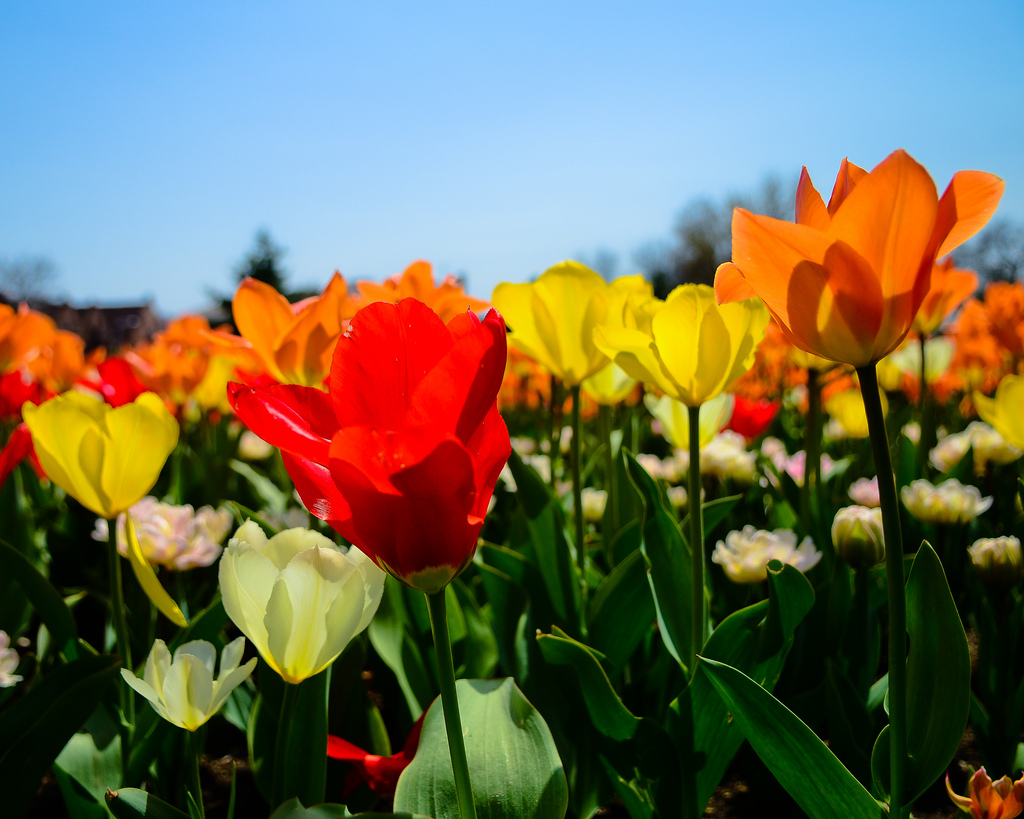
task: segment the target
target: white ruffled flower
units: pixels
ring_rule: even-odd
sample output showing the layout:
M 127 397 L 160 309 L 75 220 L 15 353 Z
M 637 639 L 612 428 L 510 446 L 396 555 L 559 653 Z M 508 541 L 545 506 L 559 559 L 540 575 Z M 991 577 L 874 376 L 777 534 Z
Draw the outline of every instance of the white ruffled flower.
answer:
M 871 479 L 861 478 L 853 482 L 849 488 L 848 492 L 851 499 L 861 506 L 873 508 L 880 506 L 880 502 L 878 481 L 877 476 Z
M 10 647 L 10 639 L 7 633 L 0 629 L 0 688 L 12 687 L 24 678 L 13 673 L 17 669 L 19 662 L 18 652 Z
M 719 478 L 729 478 L 741 484 L 751 484 L 756 476 L 756 457 L 757 453 L 746 449 L 746 440 L 742 434 L 730 430 L 726 430 L 716 435 L 709 444 L 701 449 L 700 454 L 701 459 L 700 468 L 702 474 L 709 474 Z
M 807 536 L 798 547 L 796 535 L 792 530 L 782 529 L 773 531 L 759 530 L 752 525 L 747 525 L 740 531 L 729 532 L 724 541 L 719 541 L 712 555 L 712 561 L 719 564 L 732 582 L 744 584 L 761 582 L 767 578 L 767 565 L 773 559 L 795 567 L 805 573 L 819 562 L 822 555 L 814 546 L 812 540 Z
M 993 502 L 993 497 L 982 497 L 980 492 L 975 486 L 963 485 L 960 481 L 953 479 L 947 480 L 936 486 L 923 479 L 918 479 L 902 489 L 901 498 L 908 511 L 918 520 L 924 523 L 945 524 L 966 524 L 990 508 Z

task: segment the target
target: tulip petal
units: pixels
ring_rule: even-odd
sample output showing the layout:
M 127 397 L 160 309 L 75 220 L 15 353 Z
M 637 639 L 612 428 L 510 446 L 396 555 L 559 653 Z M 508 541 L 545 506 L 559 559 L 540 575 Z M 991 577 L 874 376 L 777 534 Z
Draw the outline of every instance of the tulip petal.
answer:
M 867 171 L 843 158 L 833 189 L 828 206 L 828 215 L 833 216 L 861 179 L 867 175 Z
M 675 385 L 671 383 L 665 372 L 655 351 L 652 337 L 636 329 L 624 327 L 597 327 L 594 331 L 594 339 L 598 347 L 629 375 L 639 381 L 656 386 L 664 391 L 675 391 Z
M 396 429 L 403 427 L 413 391 L 424 377 L 452 347 L 451 335 L 439 317 L 422 303 L 411 299 L 404 299 L 396 305 L 384 302 L 374 303 L 362 309 L 353 319 L 348 332 L 339 340 L 331 367 L 330 392 L 339 427 L 357 426 L 371 419 L 379 428 Z
M 144 674 L 144 679 L 158 694 L 162 691 L 165 678 L 171 664 L 171 654 L 165 642 L 160 639 L 156 639 L 147 659 Z
M 235 324 L 240 334 L 252 345 L 263 361 L 269 363 L 274 362 L 274 351 L 278 341 L 296 320 L 291 305 L 278 291 L 268 284 L 247 277 L 240 286 L 232 302 L 232 310 Z M 275 378 L 279 378 L 281 373 L 274 373 Z
M 296 556 L 314 546 L 327 549 L 336 549 L 335 543 L 328 538 L 317 532 L 304 528 L 298 527 L 282 531 L 269 539 L 261 551 L 275 566 L 279 572 L 284 570 Z
M 278 576 L 278 570 L 270 560 L 254 547 L 241 540 L 236 532 L 236 537 L 230 541 L 221 558 L 219 568 L 219 585 L 225 610 L 228 616 L 264 657 L 268 655 L 268 637 L 264 621 L 267 604 Z
M 141 549 L 135 530 L 131 514 L 126 516 L 126 527 L 128 546 L 128 558 L 135 575 L 147 596 L 162 614 L 178 627 L 186 627 L 188 623 L 181 610 L 175 602 L 163 588 L 156 576 L 153 568 L 146 559 Z
M 215 672 L 216 664 L 216 650 L 212 644 L 204 640 L 194 640 L 179 646 L 174 653 L 173 660 L 175 662 L 183 655 L 189 655 L 197 658 L 209 672 L 212 677 Z
M 127 668 L 121 668 L 121 675 L 124 681 L 139 694 L 149 701 L 154 708 L 160 715 L 166 719 L 166 713 L 162 705 L 160 696 L 156 690 L 148 683 L 140 679 Z
M 233 382 L 228 385 L 228 400 L 241 421 L 261 438 L 277 448 L 290 452 L 297 457 L 325 465 L 328 457 L 329 440 L 338 427 L 329 395 L 316 388 L 293 385 L 276 385 L 265 388 L 253 388 Z
M 327 663 L 321 664 L 321 651 L 328 642 L 328 614 L 346 578 L 356 570 L 337 549 L 316 546 L 297 554 L 278 576 L 267 604 L 264 624 L 267 630 L 269 654 L 281 675 L 287 682 L 297 683 L 323 670 Z M 353 628 L 362 616 L 362 599 L 360 595 L 344 614 L 351 615 Z M 348 622 L 335 622 L 332 618 L 330 631 L 346 630 L 347 635 L 338 653 L 353 635 L 347 630 Z
M 510 340 L 512 345 L 539 363 L 550 372 L 556 372 L 557 363 L 548 348 L 548 339 L 540 337 L 536 324 L 533 303 L 533 285 L 529 283 L 518 284 L 500 283 L 492 293 L 492 302 L 503 317 L 511 333 Z
M 453 320 L 448 326 L 455 341 L 451 348 L 419 384 L 411 395 L 408 424 L 414 426 L 435 425 L 465 441 L 475 431 L 494 404 L 504 373 L 507 356 L 505 325 L 500 316 L 492 309 L 482 322 L 469 312 Z
M 795 222 L 823 231 L 828 229 L 831 219 L 830 213 L 812 182 L 806 167 L 802 168 L 796 194 Z
M 733 262 L 727 262 L 720 265 L 715 273 L 714 287 L 717 304 L 723 304 L 757 297 L 756 293 L 746 280 L 739 268 Z
M 472 437 L 464 444 L 470 453 L 475 464 L 476 497 L 470 513 L 482 519 L 486 516 L 487 507 L 499 476 L 511 453 L 510 441 L 506 425 L 496 406 L 492 404 L 491 409 Z
M 240 665 L 245 648 L 245 637 L 237 637 L 226 645 L 222 651 L 220 663 L 219 677 L 222 678 L 235 670 Z
M 336 342 L 342 331 L 342 313 L 347 295 L 347 284 L 337 271 L 319 298 L 312 299 L 294 319 L 294 324 L 280 336 L 275 346 L 274 361 L 288 382 L 308 386 L 316 386 L 323 382 L 328 373 Z
M 339 491 L 332 478 L 329 467 L 295 457 L 282 450 L 282 459 L 289 474 L 304 505 L 315 517 L 326 522 L 333 528 L 351 541 L 346 528 L 349 524 L 352 514 L 348 503 Z
M 947 255 L 973 236 L 986 225 L 998 206 L 1005 187 L 1004 180 L 989 173 L 977 171 L 962 171 L 955 173 L 940 200 L 935 228 L 936 249 L 932 258 L 938 258 Z
M 217 713 L 227 700 L 233 690 L 250 676 L 257 664 L 257 659 L 254 657 L 245 664 L 230 671 L 226 676 L 222 674 L 216 683 L 208 711 L 210 715 Z

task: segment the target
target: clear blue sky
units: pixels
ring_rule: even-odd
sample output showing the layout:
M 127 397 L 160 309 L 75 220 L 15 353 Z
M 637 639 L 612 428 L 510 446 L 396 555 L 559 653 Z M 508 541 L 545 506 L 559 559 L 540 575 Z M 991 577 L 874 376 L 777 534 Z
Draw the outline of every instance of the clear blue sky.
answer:
M 636 247 L 669 236 L 678 211 L 691 199 L 753 189 L 770 172 L 794 179 L 803 163 L 827 194 L 842 156 L 869 167 L 900 146 L 928 166 L 941 192 L 954 170 L 978 167 L 1001 175 L 1008 184 L 1000 214 L 1024 222 L 1024 4 L 1017 0 L 986 2 L 633 2 L 400 3 L 262 2 L 92 3 L 0 0 L 0 256 L 46 254 L 60 269 L 59 289 L 76 301 L 135 301 L 148 296 L 165 315 L 206 306 L 206 288 L 231 289 L 234 267 L 262 226 L 284 247 L 292 284 L 322 287 L 336 268 L 349 279 L 384 278 L 419 257 L 433 261 L 437 272 L 463 272 L 473 293 L 487 298 L 496 282 L 526 280 L 563 258 L 604 247 L 621 255 L 624 274 Z

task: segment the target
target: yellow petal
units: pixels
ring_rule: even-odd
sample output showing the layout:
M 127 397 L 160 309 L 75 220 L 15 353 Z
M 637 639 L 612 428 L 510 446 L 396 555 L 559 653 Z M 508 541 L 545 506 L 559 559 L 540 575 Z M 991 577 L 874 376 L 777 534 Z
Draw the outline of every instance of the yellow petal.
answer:
M 128 558 L 134 573 L 147 596 L 158 609 L 162 613 L 177 626 L 186 627 L 188 623 L 179 607 L 161 585 L 153 569 L 144 556 L 135 531 L 130 513 L 126 518 L 126 526 L 128 545 Z

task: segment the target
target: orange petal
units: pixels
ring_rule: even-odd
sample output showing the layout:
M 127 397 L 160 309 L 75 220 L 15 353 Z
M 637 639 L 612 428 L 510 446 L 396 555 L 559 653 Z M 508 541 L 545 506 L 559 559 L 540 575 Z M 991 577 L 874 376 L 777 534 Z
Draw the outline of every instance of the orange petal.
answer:
M 885 159 L 869 174 L 860 180 L 832 221 L 829 233 L 832 238 L 845 241 L 865 259 L 878 278 L 885 297 L 914 290 L 935 223 L 937 204 L 937 194 L 932 180 L 925 169 L 902 150 L 897 150 Z M 931 263 L 930 259 L 924 274 L 930 275 Z M 913 313 L 906 322 L 912 321 Z
M 833 216 L 858 183 L 867 173 L 864 169 L 850 163 L 845 157 L 841 164 L 833 189 L 828 206 L 828 215 Z
M 278 340 L 295 321 L 291 305 L 281 294 L 269 285 L 251 278 L 246 278 L 239 287 L 232 304 L 232 310 L 235 323 L 241 335 L 248 341 L 261 357 L 267 366 L 273 367 L 274 349 Z
M 757 297 L 757 295 L 746 280 L 738 267 L 730 261 L 719 266 L 716 272 L 714 283 L 715 298 L 719 305 Z
M 977 233 L 990 219 L 997 207 L 1005 187 L 1003 180 L 989 173 L 977 171 L 962 171 L 955 173 L 940 200 L 934 238 L 938 247 L 933 256 L 941 257 L 947 254 Z
M 823 231 L 827 230 L 831 219 L 830 215 L 819 193 L 814 186 L 805 165 L 802 170 L 796 194 L 796 200 L 795 221 L 800 224 L 815 228 Z

